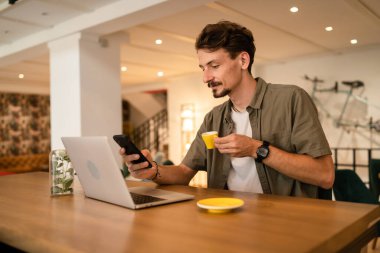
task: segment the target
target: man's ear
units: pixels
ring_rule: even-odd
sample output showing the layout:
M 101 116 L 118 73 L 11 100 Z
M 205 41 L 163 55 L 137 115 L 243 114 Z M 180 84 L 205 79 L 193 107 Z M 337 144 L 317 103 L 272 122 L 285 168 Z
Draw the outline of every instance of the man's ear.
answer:
M 250 57 L 248 53 L 247 52 L 243 52 L 240 54 L 240 58 L 242 69 L 248 69 L 248 68 L 250 61 Z

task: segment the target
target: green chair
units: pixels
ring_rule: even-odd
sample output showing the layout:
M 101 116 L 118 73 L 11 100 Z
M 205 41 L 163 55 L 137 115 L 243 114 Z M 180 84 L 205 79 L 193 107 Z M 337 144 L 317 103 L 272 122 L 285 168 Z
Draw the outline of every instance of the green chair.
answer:
M 331 200 L 332 200 L 332 189 L 324 189 L 320 187 L 318 187 L 318 199 Z
M 363 203 L 378 204 L 378 201 L 375 195 L 368 189 L 364 183 L 356 173 L 353 170 L 344 169 L 340 170 L 335 170 L 335 181 L 333 187 L 335 199 L 339 201 L 346 201 L 350 202 Z
M 369 163 L 369 177 L 370 189 L 377 199 L 379 199 L 380 191 L 380 177 L 379 179 L 380 171 L 380 159 L 371 159 Z
M 380 159 L 371 159 L 369 162 L 369 179 L 370 189 L 373 194 L 376 198 L 377 200 L 379 199 L 380 191 L 380 177 L 379 179 L 380 173 Z M 372 248 L 374 249 L 376 246 L 377 238 L 376 238 Z M 380 233 L 380 229 L 378 224 L 378 233 Z
M 335 170 L 335 181 L 333 187 L 334 195 L 336 200 L 341 201 L 354 202 L 358 203 L 379 204 L 378 199 L 373 192 L 368 189 L 365 184 L 356 173 L 352 170 L 343 169 L 341 170 Z M 377 238 L 380 236 L 380 221 L 377 224 L 377 236 L 372 246 L 373 250 L 376 246 Z

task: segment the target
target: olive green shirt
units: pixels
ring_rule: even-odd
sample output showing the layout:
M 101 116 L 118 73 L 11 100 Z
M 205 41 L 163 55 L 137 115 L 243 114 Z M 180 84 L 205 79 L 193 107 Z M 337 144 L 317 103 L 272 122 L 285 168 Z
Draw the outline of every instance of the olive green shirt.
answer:
M 255 94 L 250 104 L 247 108 L 249 115 L 253 139 L 268 141 L 273 146 L 291 153 L 306 154 L 315 158 L 325 155 L 331 155 L 331 151 L 318 118 L 317 110 L 309 95 L 302 88 L 292 85 L 267 84 L 262 78 L 257 78 L 257 85 Z M 208 188 L 225 188 L 227 180 L 231 167 L 231 159 L 229 155 L 221 154 L 217 149 L 207 150 L 200 134 L 209 131 L 218 131 L 219 136 L 226 136 L 233 133 L 234 124 L 231 118 L 232 102 L 229 100 L 211 110 L 205 117 L 189 150 L 182 163 L 194 170 L 202 170 L 207 171 Z M 301 182 L 282 174 L 268 166 L 256 162 L 256 166 L 263 192 L 267 194 L 285 195 L 292 196 L 318 197 L 318 190 L 317 186 Z

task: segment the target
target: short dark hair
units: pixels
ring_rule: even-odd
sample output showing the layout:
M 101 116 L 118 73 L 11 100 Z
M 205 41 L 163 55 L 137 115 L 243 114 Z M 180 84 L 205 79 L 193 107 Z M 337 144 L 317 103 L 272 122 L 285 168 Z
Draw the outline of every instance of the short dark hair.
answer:
M 197 38 L 195 45 L 196 50 L 203 49 L 207 49 L 212 52 L 221 49 L 225 49 L 229 54 L 232 59 L 236 58 L 238 54 L 244 51 L 248 53 L 250 57 L 250 62 L 248 68 L 249 73 L 251 74 L 251 70 L 254 59 L 256 48 L 255 49 L 254 39 L 251 31 L 244 27 L 236 23 L 228 21 L 221 21 L 215 24 L 210 24 L 206 25 Z

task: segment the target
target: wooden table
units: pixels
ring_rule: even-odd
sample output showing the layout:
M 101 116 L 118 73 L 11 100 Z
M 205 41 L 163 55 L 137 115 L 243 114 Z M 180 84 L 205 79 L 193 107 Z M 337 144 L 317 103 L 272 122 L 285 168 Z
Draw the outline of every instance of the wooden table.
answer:
M 186 186 L 161 186 L 160 188 L 192 194 L 196 196 L 194 200 L 134 211 L 129 209 L 90 199 L 85 197 L 78 181 L 75 182 L 75 195 L 50 198 L 48 173 L 37 172 L 4 176 L 0 177 L 0 242 L 30 252 L 192 252 L 215 252 L 219 253 L 244 252 L 333 252 L 353 250 L 369 241 L 373 236 L 373 229 L 368 229 L 369 224 L 380 217 L 380 208 L 376 205 L 358 204 L 301 198 L 243 193 L 221 190 L 194 188 Z M 204 197 L 239 197 L 245 201 L 244 207 L 231 213 L 219 214 L 212 214 L 197 208 L 196 201 Z M 130 185 L 142 184 L 129 181 Z

